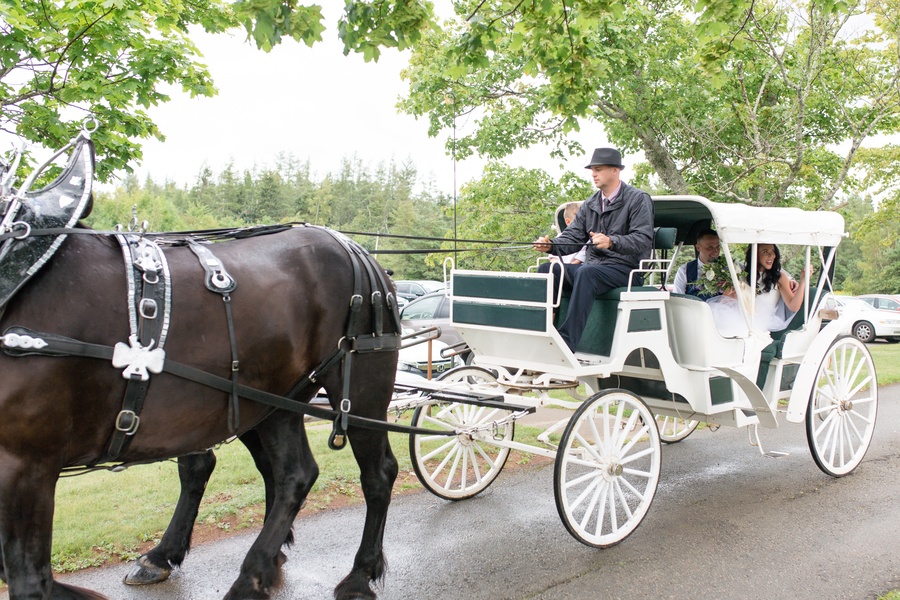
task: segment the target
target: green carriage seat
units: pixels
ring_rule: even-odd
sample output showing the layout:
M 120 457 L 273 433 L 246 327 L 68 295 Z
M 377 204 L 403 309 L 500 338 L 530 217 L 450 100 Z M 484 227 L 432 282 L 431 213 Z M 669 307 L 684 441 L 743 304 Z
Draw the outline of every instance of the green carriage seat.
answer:
M 597 355 L 608 356 L 611 350 L 618 313 L 618 306 L 622 293 L 627 291 L 627 287 L 619 287 L 606 292 L 595 299 L 581 340 L 577 349 L 578 351 Z M 674 248 L 677 231 L 675 227 L 656 227 L 654 235 L 653 253 L 657 251 L 667 251 Z M 565 290 L 554 321 L 554 326 L 558 328 L 564 320 L 567 313 L 569 302 L 569 294 Z M 658 327 L 659 323 L 644 323 L 633 319 L 629 324 L 629 330 L 639 330 L 643 327 Z M 632 286 L 632 292 L 649 291 L 659 291 L 659 288 L 651 286 Z

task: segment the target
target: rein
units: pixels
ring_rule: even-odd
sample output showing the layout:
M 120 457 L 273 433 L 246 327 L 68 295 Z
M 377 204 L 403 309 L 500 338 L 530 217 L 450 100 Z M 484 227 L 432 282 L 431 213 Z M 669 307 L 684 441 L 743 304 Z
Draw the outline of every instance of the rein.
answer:
M 466 243 L 491 244 L 504 247 L 486 248 L 437 248 L 394 250 L 366 250 L 370 254 L 436 254 L 452 252 L 488 252 L 532 249 L 533 241 L 513 241 L 448 238 L 348 231 L 340 231 L 344 235 L 351 235 L 403 239 L 419 241 L 459 242 Z M 189 244 L 192 240 L 203 241 L 218 241 L 274 233 L 298 225 L 309 225 L 301 222 L 290 222 L 285 224 L 275 225 L 257 226 L 235 229 L 220 229 L 173 232 L 145 233 L 146 236 L 151 237 L 160 244 L 176 246 Z M 121 231 L 108 231 L 79 228 L 69 228 L 63 227 L 34 229 L 18 226 L 0 235 L 0 242 L 9 239 L 23 239 L 27 237 L 69 234 L 85 234 L 107 236 L 121 234 Z M 589 246 L 591 242 L 580 244 L 561 244 L 569 248 Z M 551 247 L 556 245 L 550 240 Z

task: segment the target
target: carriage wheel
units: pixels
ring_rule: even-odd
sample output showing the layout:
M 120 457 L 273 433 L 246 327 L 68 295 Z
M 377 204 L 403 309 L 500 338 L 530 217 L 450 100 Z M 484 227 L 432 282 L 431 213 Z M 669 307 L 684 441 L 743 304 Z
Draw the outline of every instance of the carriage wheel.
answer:
M 411 425 L 444 431 L 485 425 L 476 431 L 455 436 L 411 434 L 410 439 L 410 452 L 415 473 L 424 487 L 439 497 L 450 500 L 459 500 L 471 497 L 486 489 L 498 476 L 509 456 L 509 449 L 495 445 L 492 440 L 510 441 L 514 434 L 514 422 L 492 428 L 490 424 L 509 415 L 511 411 L 468 404 L 443 402 L 419 407 L 414 412 Z M 490 371 L 480 367 L 467 366 L 448 371 L 439 380 L 459 383 L 455 388 L 473 389 L 498 393 L 502 390 L 496 386 L 496 376 Z
M 593 396 L 576 410 L 561 439 L 555 465 L 554 486 L 557 510 L 567 530 L 577 539 L 588 546 L 603 548 L 618 544 L 634 531 L 648 511 L 656 492 L 660 470 L 660 437 L 651 412 L 640 398 L 623 390 L 606 390 Z
M 878 391 L 876 373 L 872 357 L 864 343 L 852 336 L 844 336 L 835 340 L 819 367 L 806 416 L 807 438 L 812 455 L 818 467 L 831 476 L 838 477 L 848 474 L 861 462 L 870 444 L 876 420 Z
M 684 439 L 694 432 L 699 424 L 698 420 L 687 420 L 683 418 L 657 414 L 655 417 L 661 441 L 667 443 L 675 443 Z

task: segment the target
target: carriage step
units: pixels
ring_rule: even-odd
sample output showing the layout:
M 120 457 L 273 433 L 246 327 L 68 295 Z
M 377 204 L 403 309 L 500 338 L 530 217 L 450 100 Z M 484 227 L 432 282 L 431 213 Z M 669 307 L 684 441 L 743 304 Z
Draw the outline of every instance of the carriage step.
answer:
M 766 457 L 776 459 L 785 457 L 790 455 L 789 453 L 780 451 L 768 451 L 763 453 L 763 456 Z

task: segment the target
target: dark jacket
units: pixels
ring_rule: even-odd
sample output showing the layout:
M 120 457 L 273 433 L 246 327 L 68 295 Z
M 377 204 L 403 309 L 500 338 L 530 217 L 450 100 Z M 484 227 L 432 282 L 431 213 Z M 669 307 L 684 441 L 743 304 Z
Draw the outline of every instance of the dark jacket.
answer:
M 609 262 L 623 264 L 632 268 L 638 268 L 640 260 L 649 258 L 654 234 L 653 225 L 654 214 L 652 201 L 648 193 L 622 182 L 620 193 L 604 214 L 601 210 L 599 190 L 582 204 L 573 222 L 558 236 L 554 238 L 551 253 L 563 256 L 575 252 L 586 243 L 590 241 L 590 232 L 602 233 L 610 237 L 612 245 L 610 249 L 598 249 L 593 246 L 588 246 L 586 264 Z

